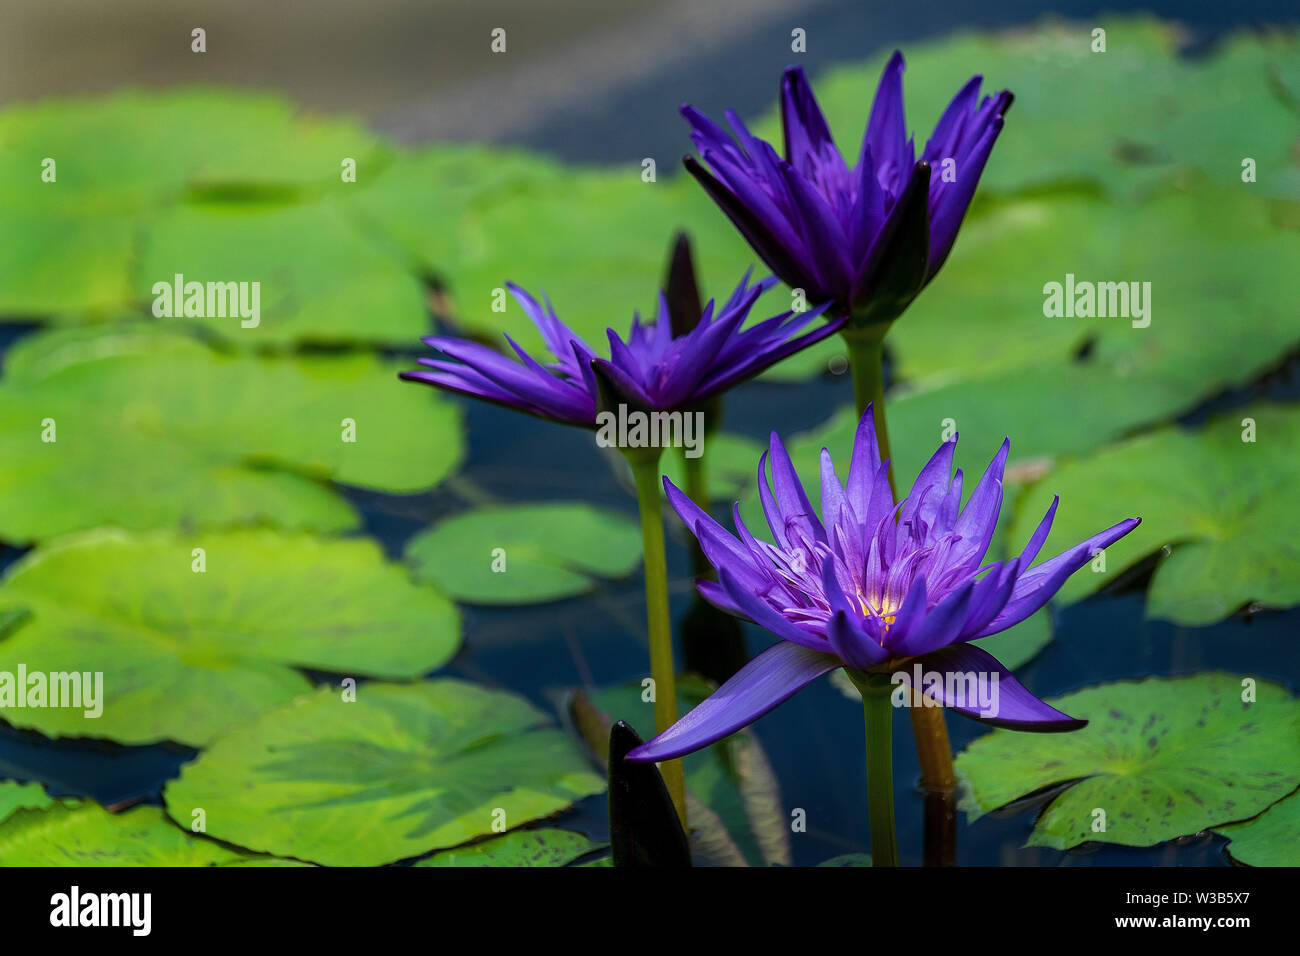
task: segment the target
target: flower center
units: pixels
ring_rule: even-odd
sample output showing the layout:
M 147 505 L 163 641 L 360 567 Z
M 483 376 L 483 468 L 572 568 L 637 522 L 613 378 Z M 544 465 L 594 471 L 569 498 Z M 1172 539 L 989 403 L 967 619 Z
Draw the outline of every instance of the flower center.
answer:
M 855 596 L 863 616 L 869 619 L 873 618 L 879 621 L 884 631 L 888 631 L 889 627 L 894 623 L 899 608 L 897 603 L 890 601 L 888 595 L 874 603 L 859 591 Z

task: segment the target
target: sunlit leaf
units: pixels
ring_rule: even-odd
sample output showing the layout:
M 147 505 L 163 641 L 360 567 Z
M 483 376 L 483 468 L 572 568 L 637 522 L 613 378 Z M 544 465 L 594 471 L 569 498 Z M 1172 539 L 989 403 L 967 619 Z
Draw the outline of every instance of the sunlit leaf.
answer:
M 546 717 L 519 697 L 456 680 L 445 679 L 409 685 L 362 685 L 354 702 L 343 701 L 337 690 L 326 689 L 270 712 L 219 739 L 165 789 L 166 806 L 174 819 L 185 820 L 194 806 L 207 809 L 209 835 L 241 846 L 329 865 L 378 865 L 454 845 L 559 812 L 578 799 L 600 792 L 604 785 L 562 732 L 544 727 Z
M 443 592 L 462 602 L 489 604 L 527 604 L 559 599 L 592 590 L 601 578 L 618 578 L 630 574 L 640 564 L 642 547 L 639 525 L 624 515 L 573 501 L 482 507 L 450 517 L 412 539 L 407 548 L 406 560 L 413 565 L 416 579 L 435 583 Z
M 36 550 L 12 567 L 0 587 L 0 606 L 19 605 L 32 611 L 32 619 L 0 643 L 0 671 L 102 673 L 101 716 L 86 717 L 87 707 L 6 707 L 2 714 L 10 723 L 54 736 L 106 737 L 126 743 L 145 743 L 169 739 L 196 745 L 310 689 L 311 683 L 294 668 L 398 679 L 414 678 L 446 663 L 459 645 L 459 621 L 454 606 L 434 590 L 411 583 L 403 566 L 385 561 L 377 545 L 363 540 L 334 541 L 256 531 L 180 535 L 157 533 L 136 537 L 104 530 L 68 539 Z

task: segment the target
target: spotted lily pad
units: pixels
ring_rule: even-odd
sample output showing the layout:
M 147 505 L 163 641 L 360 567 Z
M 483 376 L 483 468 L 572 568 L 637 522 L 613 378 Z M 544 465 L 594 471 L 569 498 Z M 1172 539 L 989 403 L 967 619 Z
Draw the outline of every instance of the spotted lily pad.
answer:
M 357 524 L 349 505 L 319 482 L 323 479 L 405 493 L 434 485 L 458 466 L 462 451 L 458 409 L 432 393 L 400 388 L 394 367 L 365 356 L 276 359 L 223 356 L 187 338 L 133 327 L 92 336 L 84 330 L 61 330 L 23 340 L 8 357 L 0 392 L 0 538 L 24 543 L 108 523 L 134 529 L 182 524 L 209 527 L 260 522 L 317 530 L 341 530 Z
M 436 853 L 416 863 L 419 867 L 467 867 L 490 866 L 519 867 L 560 867 L 605 846 L 577 832 L 556 828 L 539 828 L 524 830 L 514 830 L 499 836 Z
M 1104 571 L 1082 572 L 1065 584 L 1060 596 L 1067 601 L 1080 598 L 1165 545 L 1172 551 L 1156 569 L 1147 599 L 1147 615 L 1187 625 L 1211 624 L 1249 602 L 1284 608 L 1300 601 L 1300 518 L 1292 504 L 1300 468 L 1294 451 L 1300 440 L 1300 411 L 1285 406 L 1252 406 L 1227 415 L 1194 432 L 1173 428 L 1138 437 L 1053 472 L 1017 503 L 1013 538 L 1029 533 L 1054 495 L 1060 493 L 1063 503 L 1044 549 L 1049 554 L 1096 531 L 1097 515 L 1112 514 L 1118 502 L 1124 511 L 1113 516 L 1140 515 L 1144 522 L 1136 533 L 1106 549 Z
M 445 593 L 463 602 L 487 604 L 526 604 L 558 599 L 590 591 L 600 578 L 618 578 L 632 573 L 641 561 L 640 525 L 622 514 L 573 502 L 486 506 L 447 519 L 412 539 L 405 556 L 414 567 L 416 580 L 433 582 Z
M 963 804 L 971 819 L 1048 787 L 1063 787 L 1038 817 L 1027 845 L 1067 849 L 1088 841 L 1147 846 L 1253 816 L 1300 785 L 1300 704 L 1277 684 L 1219 673 L 1103 684 L 1048 702 L 1065 712 L 1090 721 L 1087 727 L 1069 734 L 1039 735 L 1000 730 L 976 740 L 957 758 L 957 767 L 969 788 Z
M 245 853 L 190 832 L 168 820 L 160 807 L 141 806 L 112 814 L 94 803 L 69 801 L 44 810 L 20 810 L 0 826 L 0 866 L 11 867 L 99 866 L 116 867 L 141 866 L 178 867 L 244 865 L 294 865 L 293 861 L 274 860 Z
M 1216 832 L 1230 840 L 1227 851 L 1234 860 L 1252 866 L 1300 866 L 1300 797 L 1293 795 L 1274 805 L 1254 819 L 1237 824 L 1216 828 Z
M 196 745 L 310 689 L 311 683 L 294 668 L 396 679 L 414 678 L 445 664 L 459 645 L 459 619 L 453 604 L 432 589 L 411 583 L 403 566 L 385 561 L 378 546 L 368 541 L 286 537 L 263 530 L 185 535 L 158 532 L 136 537 L 113 531 L 90 532 L 34 551 L 12 567 L 0 587 L 0 606 L 22 606 L 32 618 L 0 643 L 0 671 L 102 673 L 101 715 L 87 717 L 96 707 L 4 707 L 0 713 L 8 722 L 53 736 L 107 737 L 124 743 L 149 743 L 168 739 Z
M 332 865 L 379 865 L 448 847 L 556 813 L 581 798 L 600 792 L 604 785 L 562 732 L 545 727 L 545 716 L 521 698 L 457 680 L 443 679 L 410 685 L 362 685 L 351 703 L 329 687 L 272 711 L 217 740 L 165 790 L 168 812 L 182 821 L 197 807 L 205 808 L 210 835 L 250 849 Z

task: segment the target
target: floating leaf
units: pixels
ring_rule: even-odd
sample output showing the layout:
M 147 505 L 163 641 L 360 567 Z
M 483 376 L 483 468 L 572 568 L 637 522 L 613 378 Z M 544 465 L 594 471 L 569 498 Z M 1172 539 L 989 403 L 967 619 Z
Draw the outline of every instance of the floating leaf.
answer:
M 561 188 L 571 171 L 548 156 L 524 151 L 474 145 L 442 144 L 397 155 L 376 180 L 359 179 L 360 189 L 351 194 L 346 205 L 349 212 L 380 232 L 398 247 L 414 271 L 445 281 L 448 275 L 454 273 L 463 259 L 486 241 L 478 222 L 484 208 L 532 194 L 536 190 Z
M 1062 600 L 1077 600 L 1167 544 L 1173 551 L 1157 568 L 1148 594 L 1147 615 L 1187 625 L 1211 624 L 1249 602 L 1284 608 L 1300 601 L 1300 521 L 1292 502 L 1300 470 L 1294 450 L 1300 441 L 1300 411 L 1284 407 L 1254 405 L 1217 420 L 1195 433 L 1173 428 L 1133 439 L 1052 473 L 1017 503 L 1013 539 L 1022 540 L 1038 521 L 1055 492 L 1064 501 L 1043 551 L 1048 555 L 1101 529 L 1101 525 L 1133 514 L 1144 518 L 1139 530 L 1105 550 L 1105 571 L 1087 570 L 1073 577 L 1061 591 Z M 1245 441 L 1253 426 L 1255 441 Z
M 492 832 L 499 819 L 510 828 L 554 813 L 605 787 L 561 732 L 541 726 L 546 717 L 521 698 L 456 680 L 442 679 L 413 685 L 362 685 L 354 702 L 344 702 L 336 690 L 325 689 L 270 712 L 218 739 L 165 790 L 168 811 L 178 820 L 186 820 L 192 807 L 206 808 L 210 835 L 248 848 L 331 865 L 377 865 L 460 844 Z
M 1007 481 L 1019 483 L 1040 476 L 1058 456 L 1085 453 L 1144 423 L 1168 419 L 1184 404 L 1177 391 L 1142 376 L 1132 380 L 1094 371 L 1081 362 L 1040 366 L 999 377 L 904 393 L 887 401 L 887 414 L 898 495 L 906 495 L 916 474 L 944 440 L 959 435 L 955 461 L 968 477 L 967 495 L 1005 437 L 1012 438 Z M 819 503 L 818 461 L 823 446 L 831 452 L 842 481 L 846 475 L 858 418 L 852 407 L 844 407 L 825 423 L 809 432 L 783 438 L 814 507 Z M 742 515 L 751 528 L 765 528 L 756 488 L 752 483 L 742 501 Z M 1078 395 L 1088 393 L 1089 402 L 1080 405 Z M 1014 539 L 1022 548 L 1028 532 Z
M 1293 54 L 1298 42 L 1280 35 L 1265 43 L 1254 37 L 1235 37 L 1212 56 L 1191 62 L 1177 57 L 1178 37 L 1174 27 L 1148 18 L 1108 17 L 1090 24 L 1050 24 L 998 34 L 963 33 L 908 47 L 904 88 L 908 129 L 921 149 L 950 99 L 973 74 L 985 76 L 984 93 L 1007 88 L 1017 97 L 981 181 L 981 190 L 1004 194 L 1091 183 L 1122 195 L 1191 167 L 1220 179 L 1239 175 L 1241 156 L 1258 154 L 1282 162 L 1295 139 L 1295 113 L 1269 82 L 1279 60 Z M 813 79 L 816 93 L 843 154 L 856 157 L 870 102 L 888 53 L 884 52 L 861 65 L 841 66 Z M 780 143 L 779 119 L 771 112 L 755 125 L 756 134 Z M 1105 29 L 1105 52 L 1093 52 L 1095 26 Z M 1043 151 L 1043 143 L 1074 142 L 1072 149 Z
M 406 560 L 413 565 L 416 580 L 431 582 L 459 601 L 487 604 L 531 604 L 581 594 L 597 586 L 597 578 L 620 578 L 633 572 L 641 561 L 640 526 L 621 514 L 575 502 L 487 506 L 454 516 L 415 537 L 407 547 Z
M 377 544 L 361 540 L 322 540 L 306 536 L 283 537 L 264 530 L 178 536 L 161 532 L 139 537 L 102 530 L 37 549 L 11 568 L 0 589 L 0 606 L 20 605 L 32 610 L 32 620 L 0 643 L 0 671 L 102 673 L 102 716 L 87 719 L 82 708 L 5 708 L 1 713 L 11 723 L 54 736 L 106 737 L 126 743 L 148 743 L 167 739 L 198 745 L 311 688 L 296 668 L 397 679 L 415 678 L 446 663 L 459 645 L 459 621 L 454 607 L 434 590 L 412 584 L 402 566 L 385 561 Z M 204 571 L 192 571 L 201 557 Z
M 22 543 L 109 523 L 133 529 L 183 524 L 206 527 L 259 522 L 316 530 L 340 530 L 357 524 L 350 506 L 311 477 L 405 493 L 434 485 L 458 466 L 462 450 L 457 407 L 427 391 L 401 387 L 395 368 L 365 356 L 286 359 L 241 358 L 219 355 L 182 337 L 130 328 L 91 338 L 82 330 L 66 330 L 23 340 L 10 356 L 0 388 L 0 459 L 0 537 Z
M 52 805 L 54 801 L 47 795 L 43 787 L 36 783 L 23 783 L 7 781 L 0 781 L 0 823 L 19 810 L 32 809 L 44 809 Z
M 21 810 L 0 827 L 0 867 L 101 866 L 116 867 L 139 866 L 176 867 L 242 865 L 296 865 L 292 862 L 252 856 L 200 837 L 196 837 L 169 821 L 159 807 L 143 806 L 112 814 L 96 804 L 67 802 L 45 810 Z
M 1252 866 L 1300 866 L 1300 797 L 1293 795 L 1278 802 L 1256 818 L 1242 823 L 1216 828 L 1216 832 L 1230 840 L 1227 851 L 1234 860 Z
M 703 296 L 727 298 L 755 257 L 698 187 L 681 175 L 645 183 L 637 166 L 624 169 L 577 172 L 559 183 L 543 182 L 506 191 L 498 200 L 476 209 L 463 227 L 464 258 L 447 278 L 460 322 L 504 348 L 503 331 L 529 350 L 542 350 L 541 338 L 519 305 L 507 295 L 505 312 L 492 311 L 494 293 L 510 280 L 534 294 L 546 293 L 560 318 L 597 350 L 606 348 L 606 329 L 611 326 L 625 336 L 636 311 L 653 318 L 671 243 L 678 230 L 690 232 Z M 754 311 L 755 319 L 766 318 L 790 308 L 790 298 L 776 289 L 759 299 Z M 759 264 L 755 275 L 767 274 Z
M 999 730 L 976 740 L 957 759 L 957 768 L 970 787 L 964 806 L 972 819 L 1044 788 L 1066 785 L 1039 816 L 1027 845 L 1067 849 L 1087 841 L 1147 846 L 1255 815 L 1300 784 L 1300 705 L 1281 686 L 1257 680 L 1253 702 L 1243 702 L 1245 679 L 1221 673 L 1196 676 L 1104 684 L 1048 701 L 1060 710 L 1091 722 L 1083 729 L 1067 734 L 1041 735 Z
M 539 828 L 526 830 L 514 830 L 497 837 L 439 852 L 414 864 L 420 867 L 467 867 L 490 866 L 519 867 L 561 867 L 605 846 L 578 832 L 556 828 Z
M 152 215 L 160 207 L 196 190 L 232 199 L 285 200 L 356 188 L 341 181 L 341 163 L 345 157 L 357 160 L 360 181 L 383 165 L 385 149 L 358 124 L 299 115 L 295 106 L 279 98 L 203 90 L 160 93 L 130 92 L 103 98 L 55 100 L 9 107 L 0 113 L 0 191 L 9 219 L 5 251 L 0 261 L 0 317 L 97 320 L 121 308 L 150 299 L 150 284 L 167 276 L 154 276 L 143 286 L 131 276 L 140 234 L 147 234 Z M 55 160 L 55 182 L 42 180 L 45 159 Z M 258 276 L 196 275 L 196 279 L 252 279 Z M 313 240 L 305 234 L 293 237 L 294 249 Z
M 290 343 L 352 343 L 395 344 L 414 348 L 431 329 L 421 285 L 403 264 L 357 228 L 337 203 L 319 202 L 306 204 L 244 206 L 237 204 L 201 203 L 173 206 L 158 216 L 147 236 L 135 276 L 140 300 L 171 302 L 170 317 L 179 318 L 190 297 L 187 291 L 179 304 L 173 292 L 163 292 L 181 274 L 185 283 L 259 282 L 257 326 L 244 328 L 245 312 L 228 307 L 225 315 L 193 319 L 213 333 L 241 348 Z M 251 315 L 251 300 L 239 299 Z

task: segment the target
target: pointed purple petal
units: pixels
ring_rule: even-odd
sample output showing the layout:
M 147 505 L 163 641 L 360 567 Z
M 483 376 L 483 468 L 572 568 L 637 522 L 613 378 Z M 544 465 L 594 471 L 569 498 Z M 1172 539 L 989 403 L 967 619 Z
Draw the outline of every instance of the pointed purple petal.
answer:
M 1074 718 L 1048 705 L 1030 692 L 993 656 L 971 644 L 958 643 L 922 656 L 912 664 L 921 664 L 922 671 L 942 674 L 945 678 L 940 695 L 945 706 L 972 719 L 994 726 L 1022 731 L 1043 732 L 1062 732 L 1076 730 L 1086 725 L 1088 721 Z M 951 681 L 948 676 L 961 677 L 972 675 L 983 678 L 989 695 L 987 713 L 973 693 L 975 685 L 968 681 Z M 910 686 L 913 678 L 912 667 L 900 668 Z M 997 676 L 996 695 L 992 693 L 992 676 Z
M 815 651 L 783 641 L 765 651 L 745 666 L 708 698 L 670 728 L 626 756 L 629 761 L 644 762 L 671 759 L 700 749 L 750 724 L 786 700 L 813 680 L 842 665 L 834 655 Z

